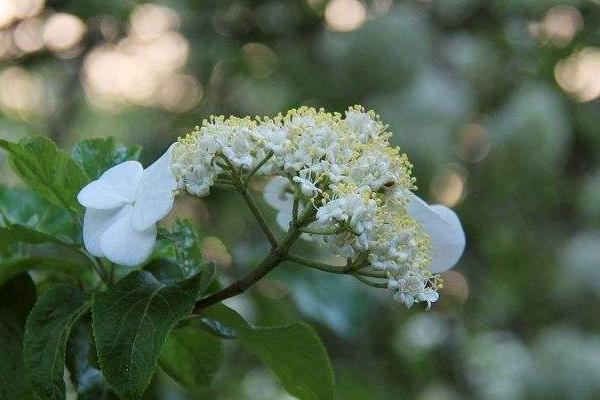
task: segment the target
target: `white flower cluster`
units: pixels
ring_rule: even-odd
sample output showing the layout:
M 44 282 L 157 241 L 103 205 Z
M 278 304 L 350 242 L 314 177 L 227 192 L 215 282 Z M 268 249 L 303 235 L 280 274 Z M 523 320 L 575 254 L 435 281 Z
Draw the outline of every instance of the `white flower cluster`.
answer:
M 291 226 L 293 202 L 296 198 L 300 211 L 312 207 L 316 208 L 315 219 L 306 228 L 303 237 L 321 242 L 357 268 L 368 268 L 386 279 L 394 297 L 410 307 L 416 302 L 434 302 L 438 299 L 439 277 L 436 273 L 452 267 L 464 249 L 464 234 L 455 213 L 442 206 L 429 207 L 412 193 L 415 188 L 411 172 L 412 167 L 407 157 L 389 143 L 390 133 L 374 112 L 355 106 L 340 114 L 304 107 L 273 117 L 239 118 L 212 117 L 173 147 L 172 167 L 180 188 L 198 196 L 206 196 L 213 184 L 225 177 L 228 169 L 255 171 L 261 175 L 275 176 L 265 188 L 265 200 L 278 211 L 277 221 L 285 230 Z

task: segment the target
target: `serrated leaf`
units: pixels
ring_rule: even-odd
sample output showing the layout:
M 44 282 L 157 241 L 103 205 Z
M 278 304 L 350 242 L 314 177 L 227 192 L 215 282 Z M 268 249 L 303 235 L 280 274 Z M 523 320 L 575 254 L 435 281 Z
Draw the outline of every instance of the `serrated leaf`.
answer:
M 81 140 L 74 145 L 71 154 L 73 158 L 85 171 L 92 180 L 98 179 L 101 174 L 110 168 L 125 161 L 138 159 L 142 148 L 138 146 L 132 146 L 128 147 L 121 145 L 117 145 L 112 137 L 102 138 L 85 139 Z
M 78 400 L 118 400 L 117 396 L 110 388 L 106 382 L 101 371 L 95 366 L 92 360 L 96 357 L 91 328 L 89 321 L 80 321 L 75 327 L 67 343 L 66 362 L 67 367 L 76 390 Z
M 0 140 L 0 147 L 6 150 L 10 155 L 10 159 L 14 170 L 29 187 L 55 205 L 68 209 L 74 212 L 80 212 L 82 208 L 78 205 L 76 197 L 79 191 L 89 180 L 86 174 L 77 163 L 61 150 L 48 138 L 41 136 L 35 136 L 16 143 Z
M 34 394 L 29 384 L 23 363 L 22 354 L 22 339 L 26 318 L 35 302 L 36 296 L 35 286 L 28 274 L 21 274 L 0 286 L 0 400 L 32 400 L 37 398 Z
M 160 352 L 171 329 L 178 321 L 190 313 L 196 300 L 200 284 L 200 277 L 196 276 L 171 285 L 165 285 L 148 272 L 136 272 L 131 273 L 105 292 L 99 292 L 94 295 L 92 308 L 93 320 L 93 328 L 101 369 L 109 385 L 123 398 L 132 400 L 140 398 L 148 386 L 156 368 Z
M 323 345 L 316 333 L 310 326 L 302 323 L 295 323 L 283 326 L 265 327 L 252 327 L 235 311 L 221 304 L 217 304 L 202 312 L 202 317 L 216 320 L 234 329 L 243 344 L 250 351 L 263 361 L 279 378 L 284 388 L 292 395 L 302 400 L 334 400 L 334 380 L 329 358 Z
M 32 387 L 41 398 L 51 400 L 63 400 L 66 395 L 63 377 L 64 373 L 66 344 L 72 328 L 79 318 L 89 310 L 90 305 L 88 297 L 77 288 L 64 284 L 60 284 L 49 289 L 37 302 L 28 317 L 24 337 L 23 354 L 24 364 L 28 372 Z
M 221 364 L 223 356 L 222 344 L 219 339 L 199 328 L 194 320 L 189 324 L 175 329 L 171 332 L 161 353 L 160 360 L 160 365 L 165 372 L 184 387 L 191 390 L 199 390 L 210 386 Z

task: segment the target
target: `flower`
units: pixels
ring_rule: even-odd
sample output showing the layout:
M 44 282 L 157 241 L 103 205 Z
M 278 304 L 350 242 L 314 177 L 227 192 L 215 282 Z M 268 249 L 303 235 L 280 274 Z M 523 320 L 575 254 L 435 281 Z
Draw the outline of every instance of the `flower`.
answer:
M 425 231 L 429 237 L 431 243 L 430 254 L 431 262 L 428 268 L 435 273 L 440 273 L 446 271 L 454 266 L 458 261 L 464 252 L 466 241 L 464 230 L 458 217 L 454 211 L 447 207 L 442 205 L 429 205 L 417 196 L 413 194 L 410 198 L 407 208 L 407 212 L 413 219 L 422 224 Z
M 85 246 L 89 253 L 97 257 L 105 257 L 118 264 L 129 266 L 138 265 L 148 258 L 153 249 L 157 234 L 156 223 L 167 215 L 173 207 L 174 194 L 177 184 L 171 169 L 172 145 L 164 155 L 146 169 L 137 161 L 127 161 L 111 168 L 103 173 L 100 178 L 86 185 L 78 194 L 78 200 L 86 209 L 84 218 L 83 237 Z
M 218 177 L 227 180 L 232 172 L 241 176 L 252 170 L 252 174 L 274 176 L 264 189 L 264 200 L 277 211 L 277 222 L 284 229 L 288 229 L 292 220 L 292 206 L 297 206 L 298 211 L 315 208 L 315 219 L 306 226 L 302 238 L 315 241 L 352 263 L 375 269 L 376 276 L 387 279 L 394 296 L 409 307 L 416 302 L 426 302 L 428 307 L 439 298 L 437 291 L 441 286 L 439 274 L 455 265 L 465 248 L 465 237 L 460 221 L 453 211 L 441 205 L 430 206 L 412 193 L 416 188 L 409 158 L 390 143 L 391 132 L 374 112 L 355 106 L 343 113 L 330 113 L 304 106 L 273 117 L 211 117 L 194 131 L 179 140 L 173 152 L 173 169 L 180 188 L 199 196 L 205 196 Z

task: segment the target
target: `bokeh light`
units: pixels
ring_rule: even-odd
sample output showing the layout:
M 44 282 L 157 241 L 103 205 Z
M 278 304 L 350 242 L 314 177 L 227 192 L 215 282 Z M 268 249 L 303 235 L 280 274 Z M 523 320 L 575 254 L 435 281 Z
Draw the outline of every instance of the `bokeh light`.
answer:
M 326 25 L 331 30 L 339 32 L 349 32 L 359 29 L 365 22 L 367 14 L 366 6 L 359 0 L 331 0 L 326 7 L 324 15 Z
M 43 98 L 43 84 L 40 78 L 21 67 L 14 66 L 6 68 L 0 72 L 0 106 L 3 112 L 13 113 L 22 118 L 26 118 L 34 114 L 41 109 Z
M 19 49 L 25 53 L 29 53 L 37 51 L 44 47 L 43 33 L 44 27 L 44 21 L 40 18 L 32 18 L 21 21 L 16 27 L 13 32 L 14 38 L 14 43 Z
M 50 51 L 61 53 L 74 48 L 82 39 L 86 31 L 86 26 L 80 18 L 71 14 L 61 13 L 57 13 L 50 16 L 46 22 L 43 31 L 43 41 Z
M 131 14 L 129 34 L 114 44 L 99 45 L 91 51 L 85 60 L 83 74 L 86 93 L 94 105 L 107 110 L 119 110 L 122 105 L 139 105 L 161 107 L 170 112 L 185 112 L 198 104 L 203 95 L 203 89 L 200 83 L 194 76 L 181 73 L 189 57 L 189 43 L 185 37 L 175 30 L 179 24 L 179 18 L 175 10 L 152 4 L 144 4 L 135 8 Z M 113 21 L 105 18 L 105 35 L 114 37 Z
M 548 42 L 555 46 L 562 48 L 568 45 L 576 34 L 583 28 L 583 18 L 578 9 L 572 6 L 562 5 L 551 7 L 540 22 L 533 23 L 529 25 L 530 33 L 544 42 Z
M 431 191 L 435 200 L 449 207 L 455 206 L 463 198 L 466 180 L 466 172 L 458 166 L 454 165 L 450 165 L 441 169 L 435 174 L 431 184 Z
M 580 102 L 588 102 L 600 97 L 600 48 L 594 47 L 589 47 L 576 52 L 566 59 L 560 61 L 555 65 L 554 74 L 556 80 L 562 89 L 576 97 Z

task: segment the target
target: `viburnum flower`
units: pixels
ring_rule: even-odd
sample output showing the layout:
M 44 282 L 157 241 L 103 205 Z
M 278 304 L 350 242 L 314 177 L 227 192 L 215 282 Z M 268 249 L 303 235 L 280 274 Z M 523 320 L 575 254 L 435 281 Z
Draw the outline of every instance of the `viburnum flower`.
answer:
M 213 185 L 238 186 L 247 176 L 260 175 L 272 177 L 264 189 L 264 197 L 267 203 L 277 210 L 277 222 L 290 235 L 296 228 L 296 236 L 319 243 L 346 260 L 344 273 L 350 273 L 366 284 L 378 287 L 388 286 L 396 299 L 410 307 L 417 302 L 425 302 L 429 306 L 439 298 L 438 289 L 442 286 L 440 273 L 454 266 L 464 251 L 465 235 L 457 215 L 447 207 L 440 205 L 430 206 L 414 194 L 416 188 L 411 165 L 406 156 L 388 142 L 392 134 L 375 113 L 354 105 L 343 114 L 306 107 L 291 110 L 275 117 L 211 117 L 184 138 L 180 138 L 173 151 L 173 168 L 179 188 L 199 197 L 208 195 Z M 308 213 L 312 216 L 297 226 L 297 216 Z M 386 279 L 386 285 L 363 278 Z M 337 266 L 315 266 L 322 270 Z
M 89 253 L 98 257 L 105 257 L 115 263 L 127 266 L 138 265 L 147 259 L 153 250 L 157 234 L 156 223 L 167 215 L 172 210 L 177 183 L 171 169 L 172 145 L 164 155 L 146 169 L 137 161 L 126 161 L 107 170 L 96 180 L 85 186 L 78 194 L 78 200 L 86 209 L 84 218 L 83 233 L 84 244 Z

